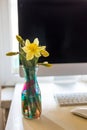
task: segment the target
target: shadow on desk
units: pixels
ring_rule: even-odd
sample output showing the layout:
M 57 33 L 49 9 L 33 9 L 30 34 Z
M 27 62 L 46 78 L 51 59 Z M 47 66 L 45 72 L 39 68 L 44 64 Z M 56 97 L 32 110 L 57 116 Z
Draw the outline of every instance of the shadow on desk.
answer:
M 52 121 L 46 117 L 42 115 L 39 119 L 32 120 L 28 120 L 24 118 L 23 117 L 24 128 L 25 126 L 24 130 L 41 130 L 43 127 L 43 130 L 65 130 L 57 124 Z

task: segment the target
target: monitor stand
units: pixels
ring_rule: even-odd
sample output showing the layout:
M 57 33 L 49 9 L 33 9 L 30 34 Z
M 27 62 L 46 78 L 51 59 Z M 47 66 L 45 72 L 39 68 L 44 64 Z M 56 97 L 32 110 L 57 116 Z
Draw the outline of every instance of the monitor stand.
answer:
M 68 93 L 72 92 L 70 93 L 74 92 L 78 92 L 76 93 L 83 92 L 87 92 L 87 76 L 80 75 L 78 76 L 60 76 L 54 77 L 53 83 L 57 86 L 55 87 L 58 87 L 58 89 L 61 93 L 66 92 L 64 93 L 70 92 Z
M 74 76 L 70 75 L 72 76 L 55 76 L 54 79 L 54 83 L 63 84 L 73 84 L 79 81 L 81 76 L 72 75 Z
M 79 81 L 85 83 L 87 83 L 87 75 L 80 75 Z

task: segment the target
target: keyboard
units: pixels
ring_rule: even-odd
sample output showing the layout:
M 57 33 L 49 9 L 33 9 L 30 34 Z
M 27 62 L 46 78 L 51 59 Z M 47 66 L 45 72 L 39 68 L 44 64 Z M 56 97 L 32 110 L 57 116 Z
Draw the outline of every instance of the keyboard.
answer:
M 87 105 L 87 92 L 79 93 L 75 92 L 77 93 L 67 93 L 57 94 L 56 93 L 54 97 L 59 104 L 60 106 L 64 106 L 77 105 Z

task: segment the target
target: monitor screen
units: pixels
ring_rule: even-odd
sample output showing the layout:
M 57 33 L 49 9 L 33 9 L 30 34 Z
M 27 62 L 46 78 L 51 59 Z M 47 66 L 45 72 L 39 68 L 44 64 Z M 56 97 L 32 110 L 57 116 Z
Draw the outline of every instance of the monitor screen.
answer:
M 50 54 L 50 56 L 44 59 L 42 56 L 39 61 L 40 62 L 47 61 L 53 64 L 51 68 L 39 67 L 40 68 L 38 72 L 39 75 L 68 75 L 83 74 L 87 74 L 86 67 L 87 69 L 87 1 L 81 0 L 18 0 L 18 21 L 19 35 L 21 35 L 24 39 L 28 38 L 31 41 L 33 41 L 37 36 L 39 40 L 41 45 L 46 45 L 47 49 L 47 50 Z

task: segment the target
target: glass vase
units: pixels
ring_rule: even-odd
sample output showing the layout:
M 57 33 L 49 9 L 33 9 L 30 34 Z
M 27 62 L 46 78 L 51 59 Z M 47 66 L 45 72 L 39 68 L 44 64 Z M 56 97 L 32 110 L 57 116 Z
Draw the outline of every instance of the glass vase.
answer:
M 39 118 L 41 114 L 41 94 L 37 79 L 36 68 L 37 67 L 30 67 L 28 68 L 24 67 L 24 71 L 25 81 L 23 88 L 21 97 L 22 101 L 22 112 L 24 117 L 30 119 Z

